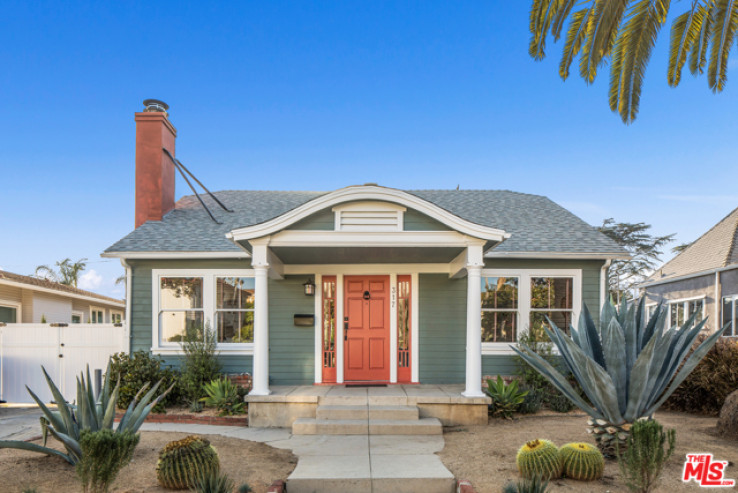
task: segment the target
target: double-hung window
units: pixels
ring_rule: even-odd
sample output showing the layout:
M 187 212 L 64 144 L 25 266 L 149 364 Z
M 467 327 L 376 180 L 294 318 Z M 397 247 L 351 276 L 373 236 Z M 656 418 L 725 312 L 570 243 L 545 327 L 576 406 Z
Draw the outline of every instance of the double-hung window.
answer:
M 90 324 L 100 324 L 104 323 L 104 310 L 100 308 L 92 307 L 90 309 Z
M 698 313 L 694 323 L 700 323 L 704 317 L 705 301 L 703 296 L 698 298 L 694 298 L 670 301 L 668 301 L 669 314 L 668 319 L 668 327 L 681 327 L 693 314 Z
M 219 351 L 234 351 L 249 352 L 253 350 L 254 305 L 255 299 L 255 282 L 252 270 L 170 269 L 156 269 L 152 271 L 153 304 L 153 320 L 152 349 L 156 352 L 176 352 L 180 350 L 180 343 L 187 338 L 205 339 L 205 330 L 215 338 Z
M 721 327 L 731 322 L 731 326 L 727 328 L 723 335 L 725 337 L 738 337 L 738 327 L 735 326 L 738 324 L 738 295 L 729 296 L 723 297 L 722 308 L 722 323 Z
M 582 274 L 580 269 L 483 269 L 481 283 L 482 346 L 485 354 L 510 351 L 509 345 L 516 342 L 522 333 L 532 330 L 543 332 L 542 327 L 548 325 L 547 317 L 561 329 L 568 332 L 569 327 L 578 316 L 581 309 L 582 291 Z

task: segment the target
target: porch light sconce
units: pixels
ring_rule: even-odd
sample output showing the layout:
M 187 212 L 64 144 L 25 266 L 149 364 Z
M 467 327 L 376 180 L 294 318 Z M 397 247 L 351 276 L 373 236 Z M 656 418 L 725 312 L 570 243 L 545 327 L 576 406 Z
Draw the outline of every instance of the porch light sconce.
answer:
M 312 278 L 310 278 L 303 284 L 304 290 L 304 294 L 307 296 L 314 296 L 315 292 L 315 283 L 314 283 Z

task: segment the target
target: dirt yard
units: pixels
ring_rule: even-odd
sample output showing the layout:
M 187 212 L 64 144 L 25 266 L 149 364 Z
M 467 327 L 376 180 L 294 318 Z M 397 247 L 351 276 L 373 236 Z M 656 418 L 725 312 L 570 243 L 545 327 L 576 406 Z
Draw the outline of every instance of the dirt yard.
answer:
M 221 468 L 237 485 L 247 483 L 258 493 L 264 493 L 274 480 L 287 478 L 296 465 L 297 458 L 287 450 L 276 449 L 260 443 L 218 436 L 207 436 L 220 455 Z M 0 476 L 2 483 L 0 491 L 10 493 L 21 493 L 24 488 L 35 488 L 38 493 L 61 493 L 81 491 L 74 468 L 62 459 L 18 450 L 0 449 Z M 135 451 L 133 461 L 121 471 L 111 491 L 117 493 L 171 492 L 158 486 L 155 470 L 159 451 L 169 441 L 185 438 L 185 433 L 142 432 L 140 443 Z M 58 443 L 50 439 L 49 443 Z
M 565 415 L 545 415 L 523 416 L 511 421 L 492 418 L 487 426 L 472 426 L 445 429 L 444 436 L 447 445 L 439 455 L 444 463 L 457 478 L 470 480 L 479 493 L 499 493 L 506 482 L 519 480 L 515 460 L 517 451 L 526 441 L 538 438 L 551 439 L 557 446 L 576 441 L 595 443 L 585 430 L 587 417 L 579 411 Z M 738 479 L 738 442 L 724 439 L 716 435 L 715 429 L 717 418 L 667 412 L 659 412 L 656 417 L 665 428 L 676 429 L 676 450 L 666 467 L 656 492 L 706 491 L 693 482 L 686 484 L 682 483 L 681 477 L 685 454 L 689 452 L 712 452 L 716 460 L 730 460 L 725 478 Z M 606 460 L 605 477 L 600 481 L 589 483 L 565 479 L 551 481 L 549 492 L 629 492 L 621 480 L 617 462 Z

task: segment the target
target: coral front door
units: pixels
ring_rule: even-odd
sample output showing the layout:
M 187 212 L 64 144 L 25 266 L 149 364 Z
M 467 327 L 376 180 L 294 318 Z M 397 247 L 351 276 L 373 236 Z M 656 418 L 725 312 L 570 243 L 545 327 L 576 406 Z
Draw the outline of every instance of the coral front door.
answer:
M 344 380 L 348 382 L 355 381 L 389 381 L 390 374 L 389 353 L 389 276 L 346 276 L 344 280 L 345 309 L 344 332 L 345 344 L 344 349 L 345 357 Z

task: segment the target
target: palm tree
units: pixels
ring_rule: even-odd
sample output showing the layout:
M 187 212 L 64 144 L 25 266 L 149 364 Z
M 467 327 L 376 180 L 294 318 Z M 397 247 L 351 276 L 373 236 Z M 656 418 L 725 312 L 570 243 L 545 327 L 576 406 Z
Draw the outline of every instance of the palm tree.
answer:
M 610 70 L 609 104 L 612 111 L 617 112 L 626 124 L 635 119 L 638 112 L 642 83 L 654 44 L 670 10 L 670 0 L 533 0 L 530 12 L 530 29 L 532 36 L 529 48 L 530 55 L 537 60 L 544 59 L 546 40 L 549 32 L 557 42 L 562 34 L 565 22 L 569 20 L 562 57 L 559 67 L 559 75 L 566 81 L 573 61 L 579 54 L 579 74 L 589 84 L 594 82 L 599 68 L 609 60 Z M 728 59 L 738 25 L 738 0 L 692 0 L 687 10 L 674 19 L 671 30 L 670 53 L 667 77 L 668 84 L 674 88 L 679 84 L 683 67 L 689 59 L 689 71 L 694 75 L 703 74 L 707 66 L 707 82 L 713 92 L 722 92 L 727 81 Z
M 37 277 L 73 287 L 77 287 L 79 277 L 81 272 L 85 270 L 87 259 L 83 258 L 73 263 L 69 257 L 61 261 L 57 261 L 55 264 L 58 268 L 58 272 L 46 265 L 36 266 L 35 275 Z

